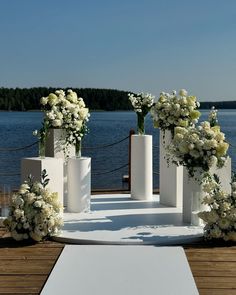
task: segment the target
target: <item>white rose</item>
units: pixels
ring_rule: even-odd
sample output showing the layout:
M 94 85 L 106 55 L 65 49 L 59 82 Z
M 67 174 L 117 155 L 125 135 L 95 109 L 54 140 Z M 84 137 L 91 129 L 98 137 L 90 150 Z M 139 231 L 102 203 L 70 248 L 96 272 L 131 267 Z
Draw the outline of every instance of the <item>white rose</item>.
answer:
M 62 125 L 62 121 L 58 119 L 54 120 L 52 122 L 53 127 L 60 127 Z
M 46 105 L 48 102 L 48 98 L 47 97 L 43 97 L 40 99 L 40 103 L 43 105 Z
M 181 96 L 185 96 L 185 98 L 188 94 L 188 93 L 185 89 L 181 89 L 179 92 L 180 97 Z

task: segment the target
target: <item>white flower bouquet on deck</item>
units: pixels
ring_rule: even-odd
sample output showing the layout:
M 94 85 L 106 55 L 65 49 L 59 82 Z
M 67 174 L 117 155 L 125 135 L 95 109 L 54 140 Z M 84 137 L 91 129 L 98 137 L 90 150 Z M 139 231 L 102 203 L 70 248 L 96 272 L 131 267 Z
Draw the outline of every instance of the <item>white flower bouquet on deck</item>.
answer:
M 10 232 L 13 238 L 18 241 L 25 239 L 32 239 L 36 241 L 40 241 L 47 238 L 58 234 L 60 229 L 63 224 L 63 220 L 61 215 L 62 207 L 58 199 L 58 194 L 55 192 L 51 193 L 46 187 L 49 181 L 45 170 L 43 170 L 41 183 L 37 182 L 33 182 L 33 178 L 29 175 L 29 180 L 22 184 L 18 192 L 13 195 L 10 208 L 10 212 L 8 218 L 4 220 L 4 223 Z
M 50 93 L 48 97 L 41 97 L 41 104 L 45 113 L 45 118 L 44 123 L 47 127 L 47 129 L 52 128 L 61 128 L 65 130 L 66 136 L 66 147 L 70 145 L 75 145 L 76 149 L 76 154 L 79 155 L 81 147 L 81 141 L 83 137 L 87 132 L 87 123 L 89 119 L 90 114 L 88 108 L 86 108 L 83 98 L 77 96 L 77 93 L 69 89 L 66 94 L 63 90 L 56 90 L 55 93 Z M 66 148 L 65 152 L 66 154 Z
M 204 211 L 197 214 L 206 224 L 204 228 L 204 234 L 207 239 L 222 239 L 226 241 L 233 240 L 231 241 L 236 241 L 236 178 L 234 175 L 233 177 L 231 185 L 232 190 L 231 194 L 228 194 L 223 191 L 217 176 L 208 174 L 204 182 L 203 189 L 206 194 L 203 200 L 203 203 L 209 206 L 209 211 Z
M 154 96 L 148 93 L 138 93 L 137 95 L 128 93 L 128 96 L 131 103 L 137 115 L 137 118 L 138 134 L 143 135 L 145 134 L 145 118 L 148 113 L 153 105 L 154 101 Z
M 168 148 L 169 160 L 171 159 L 175 164 L 184 166 L 188 169 L 189 176 L 193 177 L 196 170 L 199 168 L 204 172 L 208 172 L 211 167 L 215 166 L 219 168 L 223 167 L 225 162 L 227 158 L 227 152 L 229 145 L 225 140 L 225 135 L 220 130 L 220 126 L 215 126 L 211 127 L 209 122 L 206 121 L 201 123 L 201 125 L 197 127 L 191 127 L 187 128 L 181 127 L 176 127 L 174 133 L 174 137 L 172 142 Z
M 170 94 L 168 93 L 162 92 L 157 102 L 152 107 L 150 112 L 154 122 L 154 127 L 159 128 L 162 130 L 170 130 L 173 134 L 175 126 L 187 127 L 192 126 L 197 123 L 200 116 L 200 112 L 197 109 L 200 105 L 195 96 L 189 96 L 186 90 L 183 89 L 179 91 L 179 95 L 176 94 L 176 91 L 174 91 Z

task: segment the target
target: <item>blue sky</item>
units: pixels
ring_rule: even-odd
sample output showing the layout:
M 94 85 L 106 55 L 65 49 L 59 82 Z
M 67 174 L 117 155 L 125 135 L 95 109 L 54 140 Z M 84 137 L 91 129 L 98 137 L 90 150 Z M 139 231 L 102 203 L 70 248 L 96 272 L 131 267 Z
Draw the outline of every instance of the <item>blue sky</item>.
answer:
M 27 87 L 38 86 L 111 88 L 138 92 L 143 91 L 158 95 L 160 91 L 170 91 L 174 89 L 186 88 L 190 94 L 194 94 L 201 100 L 236 100 L 236 0 L 82 0 L 0 0 L 0 87 Z

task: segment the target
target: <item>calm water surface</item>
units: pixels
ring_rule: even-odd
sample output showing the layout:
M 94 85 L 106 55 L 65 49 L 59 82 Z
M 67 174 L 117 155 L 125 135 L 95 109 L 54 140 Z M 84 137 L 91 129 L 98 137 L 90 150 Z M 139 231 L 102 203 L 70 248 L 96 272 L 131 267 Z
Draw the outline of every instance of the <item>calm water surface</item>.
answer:
M 122 176 L 128 173 L 128 168 L 126 167 L 118 171 L 110 173 L 105 173 L 119 167 L 128 163 L 128 139 L 119 144 L 111 147 L 98 149 L 88 149 L 88 147 L 95 147 L 112 143 L 128 136 L 130 129 L 136 129 L 136 114 L 133 112 L 92 112 L 89 124 L 90 133 L 83 139 L 82 155 L 92 157 L 92 188 L 121 188 L 125 186 L 122 182 Z M 38 156 L 38 149 L 37 145 L 27 149 L 23 150 L 9 152 L 2 149 L 5 147 L 20 147 L 29 145 L 38 140 L 32 135 L 32 131 L 41 127 L 42 113 L 38 112 L 0 112 L 0 136 L 1 140 L 0 147 L 0 187 L 7 186 L 13 188 L 17 188 L 20 183 L 20 176 L 2 176 L 2 174 L 20 174 L 20 159 L 24 157 Z M 222 130 L 224 131 L 229 142 L 236 146 L 236 110 L 224 110 L 219 112 L 219 120 Z M 159 145 L 159 131 L 153 128 L 151 118 L 147 116 L 146 123 L 146 134 L 153 134 L 153 159 L 154 157 L 153 170 L 159 172 L 158 149 L 154 147 Z M 233 164 L 236 163 L 236 148 L 231 148 L 229 152 L 233 160 Z M 157 174 L 154 174 L 154 187 L 158 187 L 159 182 Z M 204 111 L 200 121 L 207 119 L 208 112 Z

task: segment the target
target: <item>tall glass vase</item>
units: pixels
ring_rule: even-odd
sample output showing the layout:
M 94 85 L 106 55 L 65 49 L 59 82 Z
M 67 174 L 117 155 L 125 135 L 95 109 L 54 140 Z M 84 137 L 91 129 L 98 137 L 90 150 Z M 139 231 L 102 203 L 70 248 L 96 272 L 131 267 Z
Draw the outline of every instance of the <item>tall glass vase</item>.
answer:
M 142 113 L 137 113 L 137 117 L 138 133 L 140 135 L 144 135 L 145 133 L 145 127 L 144 122 L 145 124 L 145 118 Z
M 75 144 L 75 154 L 76 158 L 80 158 L 81 156 L 81 151 L 82 141 L 77 140 Z
M 39 157 L 43 159 L 44 157 L 45 159 L 45 151 L 46 149 L 45 140 L 39 139 Z

